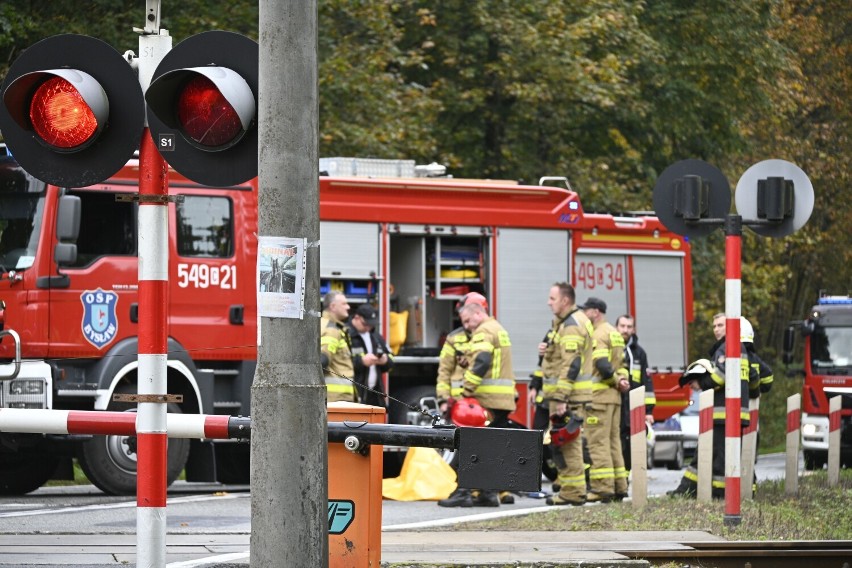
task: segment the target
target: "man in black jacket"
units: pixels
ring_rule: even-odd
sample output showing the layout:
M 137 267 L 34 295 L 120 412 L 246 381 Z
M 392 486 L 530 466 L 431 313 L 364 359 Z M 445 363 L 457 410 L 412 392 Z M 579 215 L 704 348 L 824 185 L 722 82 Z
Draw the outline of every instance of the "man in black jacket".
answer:
M 393 365 L 392 354 L 385 341 L 376 330 L 378 323 L 378 312 L 374 306 L 365 303 L 359 306 L 352 317 L 350 323 L 351 348 L 354 370 L 354 379 L 357 384 L 360 403 L 369 405 L 385 407 L 385 396 L 369 391 L 366 387 L 381 394 L 385 392 L 381 375 L 391 369 Z
M 635 319 L 629 313 L 618 317 L 616 321 L 616 328 L 625 340 L 625 359 L 624 364 L 630 374 L 630 390 L 645 386 L 645 421 L 649 429 L 654 424 L 653 411 L 656 401 L 652 380 L 647 371 L 649 367 L 646 351 L 639 345 L 637 336 L 635 332 Z M 621 429 L 622 451 L 626 469 L 631 470 L 631 445 L 629 392 L 622 392 L 621 421 Z

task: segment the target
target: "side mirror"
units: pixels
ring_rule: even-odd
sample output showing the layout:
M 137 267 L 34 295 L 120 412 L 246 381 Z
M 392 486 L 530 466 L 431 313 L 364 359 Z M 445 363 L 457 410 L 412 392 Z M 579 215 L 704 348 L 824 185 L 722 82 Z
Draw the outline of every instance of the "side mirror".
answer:
M 81 219 L 81 201 L 78 196 L 64 195 L 59 198 L 56 228 L 56 236 L 59 241 L 76 241 L 79 235 Z
M 55 246 L 54 253 L 54 258 L 58 266 L 69 265 L 75 263 L 77 259 L 77 245 L 70 243 L 59 243 Z
M 792 352 L 794 347 L 795 337 L 795 328 L 791 326 L 785 329 L 783 340 L 783 348 L 782 361 L 786 364 L 790 364 L 793 359 Z

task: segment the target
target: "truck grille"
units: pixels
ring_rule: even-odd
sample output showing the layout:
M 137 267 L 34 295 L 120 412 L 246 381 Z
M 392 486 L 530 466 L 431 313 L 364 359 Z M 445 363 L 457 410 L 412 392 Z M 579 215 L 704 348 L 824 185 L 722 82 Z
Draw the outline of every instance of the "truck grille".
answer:
M 4 381 L 0 382 L 0 407 L 7 408 L 36 409 L 44 409 L 48 408 L 48 386 L 46 380 L 38 378 L 19 378 L 11 381 Z

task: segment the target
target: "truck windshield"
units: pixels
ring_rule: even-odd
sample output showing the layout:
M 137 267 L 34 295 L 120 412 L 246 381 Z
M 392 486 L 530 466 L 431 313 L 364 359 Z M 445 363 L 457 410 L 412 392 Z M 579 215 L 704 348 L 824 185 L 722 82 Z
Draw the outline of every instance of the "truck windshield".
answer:
M 11 157 L 0 156 L 0 275 L 13 270 L 20 271 L 29 268 L 34 264 L 44 206 L 45 192 L 45 184 L 26 173 Z
M 816 372 L 830 372 L 839 369 L 848 370 L 852 364 L 852 327 L 826 327 L 818 326 L 811 336 L 811 350 L 812 366 Z

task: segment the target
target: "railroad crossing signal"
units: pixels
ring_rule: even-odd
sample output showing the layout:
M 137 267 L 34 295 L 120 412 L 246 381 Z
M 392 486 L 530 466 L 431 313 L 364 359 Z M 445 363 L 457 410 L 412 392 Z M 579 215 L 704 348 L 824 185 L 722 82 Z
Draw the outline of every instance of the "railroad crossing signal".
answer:
M 0 128 L 8 147 L 20 165 L 37 179 L 59 186 L 87 186 L 101 181 L 116 173 L 126 162 L 138 146 L 144 124 L 144 101 L 138 79 L 128 63 L 116 50 L 101 40 L 81 35 L 66 34 L 47 38 L 31 46 L 12 65 L 0 90 L 3 103 L 0 113 Z
M 3 104 L 0 108 L 0 129 L 11 152 L 24 169 L 39 180 L 63 187 L 81 187 L 98 183 L 117 173 L 139 147 L 146 113 L 157 148 L 172 167 L 186 177 L 204 185 L 223 187 L 242 183 L 257 176 L 258 133 L 257 127 L 259 52 L 257 43 L 237 33 L 214 31 L 191 36 L 171 50 L 160 63 L 144 96 L 137 76 L 124 57 L 103 41 L 87 36 L 67 34 L 50 37 L 31 46 L 13 63 L 0 89 Z
M 257 43 L 239 34 L 221 31 L 212 31 L 195 35 L 183 41 L 167 54 L 158 66 L 145 96 L 148 105 L 150 129 L 158 149 L 169 164 L 186 177 L 200 183 L 213 186 L 228 186 L 242 183 L 257 176 L 258 162 L 257 100 L 259 67 Z

